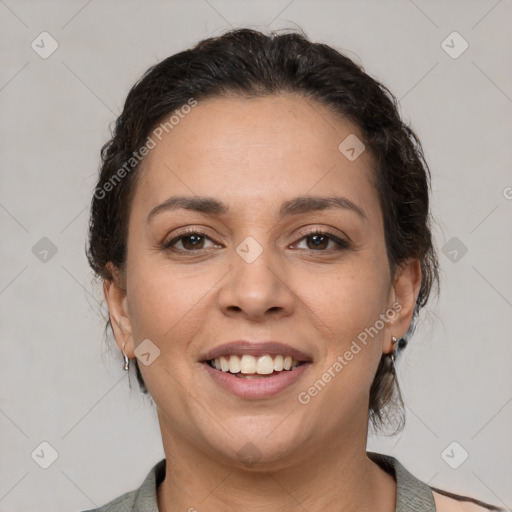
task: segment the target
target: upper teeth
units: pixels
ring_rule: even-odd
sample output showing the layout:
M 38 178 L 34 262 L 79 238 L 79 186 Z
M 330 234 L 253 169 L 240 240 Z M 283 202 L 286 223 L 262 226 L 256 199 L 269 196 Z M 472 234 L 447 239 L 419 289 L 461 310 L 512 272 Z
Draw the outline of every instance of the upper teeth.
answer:
M 256 357 L 247 354 L 240 357 L 236 355 L 225 356 L 221 356 L 212 360 L 212 363 L 215 368 L 224 372 L 248 374 L 257 374 L 266 375 L 270 374 L 274 371 L 288 370 L 293 369 L 300 365 L 300 362 L 293 360 L 291 356 L 286 356 L 280 355 L 272 356 L 267 354 L 256 358 Z

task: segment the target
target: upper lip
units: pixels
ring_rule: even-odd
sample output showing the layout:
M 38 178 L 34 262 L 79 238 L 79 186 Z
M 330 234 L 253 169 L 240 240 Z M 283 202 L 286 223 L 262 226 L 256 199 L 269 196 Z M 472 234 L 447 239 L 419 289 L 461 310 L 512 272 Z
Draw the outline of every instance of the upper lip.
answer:
M 300 362 L 309 362 L 313 360 L 311 356 L 287 344 L 275 341 L 265 341 L 253 342 L 245 340 L 237 340 L 214 347 L 203 355 L 200 360 L 204 362 L 223 356 L 230 355 L 249 355 L 258 356 L 267 354 L 270 355 L 276 355 L 291 356 L 293 360 Z

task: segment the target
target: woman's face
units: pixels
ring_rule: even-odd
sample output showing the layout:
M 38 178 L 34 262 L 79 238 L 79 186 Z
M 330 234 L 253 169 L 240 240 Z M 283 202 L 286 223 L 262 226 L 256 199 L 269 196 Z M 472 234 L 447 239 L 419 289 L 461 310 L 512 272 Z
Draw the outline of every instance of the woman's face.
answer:
M 370 153 L 350 150 L 359 131 L 317 103 L 290 94 L 252 99 L 233 97 L 202 100 L 145 156 L 131 207 L 124 288 L 108 282 L 104 285 L 118 345 L 131 357 L 138 356 L 140 369 L 158 410 L 164 445 L 177 451 L 189 447 L 207 456 L 237 465 L 258 459 L 270 467 L 319 455 L 346 441 L 360 440 L 365 447 L 369 391 L 382 354 L 392 350 L 391 336 L 402 336 L 409 326 L 420 279 L 417 261 L 412 261 L 392 278 L 386 254 L 383 221 L 377 192 L 372 184 Z M 247 373 L 254 373 L 251 363 L 261 356 L 260 371 L 271 371 L 281 356 L 293 355 L 303 365 L 259 378 L 243 378 L 209 365 L 204 358 L 217 347 L 239 340 L 248 342 L 221 349 L 217 355 L 254 355 L 241 361 Z M 273 345 L 253 346 L 271 341 L 289 345 L 290 349 Z M 183 196 L 191 202 L 178 202 L 170 199 Z M 338 198 L 337 202 L 324 203 L 325 198 Z

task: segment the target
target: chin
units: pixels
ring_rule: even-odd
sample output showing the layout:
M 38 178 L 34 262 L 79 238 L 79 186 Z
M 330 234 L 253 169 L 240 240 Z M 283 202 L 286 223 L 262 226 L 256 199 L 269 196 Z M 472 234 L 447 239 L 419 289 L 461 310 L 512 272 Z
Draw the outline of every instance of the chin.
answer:
M 267 416 L 260 418 L 254 416 L 250 417 L 237 418 L 223 424 L 222 434 L 211 430 L 206 433 L 206 441 L 210 446 L 216 457 L 221 458 L 229 465 L 233 465 L 253 471 L 266 471 L 279 469 L 296 463 L 298 456 L 302 455 L 305 437 L 302 429 L 297 426 L 287 424 L 285 428 L 279 428 L 283 420 L 283 414 L 277 414 L 273 416 Z

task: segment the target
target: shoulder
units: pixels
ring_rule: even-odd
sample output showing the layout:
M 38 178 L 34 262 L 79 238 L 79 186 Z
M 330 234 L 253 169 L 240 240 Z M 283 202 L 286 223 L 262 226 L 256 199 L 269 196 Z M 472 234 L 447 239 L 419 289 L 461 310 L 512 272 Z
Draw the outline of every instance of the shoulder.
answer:
M 136 494 L 137 491 L 131 491 L 124 494 L 107 503 L 101 507 L 84 511 L 82 512 L 132 512 Z
M 469 497 L 454 494 L 432 488 L 432 492 L 437 512 L 484 512 L 505 510 Z
M 158 512 L 157 497 L 157 487 L 162 482 L 165 477 L 166 467 L 166 459 L 164 458 L 155 464 L 150 470 L 142 484 L 139 488 L 126 493 L 118 497 L 98 508 L 87 510 L 81 512 L 131 512 L 135 511 L 154 512 Z
M 438 512 L 507 512 L 506 509 L 484 502 L 470 496 L 462 495 L 451 492 L 431 486 L 420 480 L 407 470 L 405 466 L 397 459 L 393 456 L 376 452 L 367 451 L 367 455 L 371 460 L 379 465 L 383 469 L 394 475 L 397 485 L 397 502 L 402 505 L 397 506 L 397 510 L 408 510 L 412 501 L 414 510 L 434 510 Z M 407 503 L 404 509 L 403 503 Z

